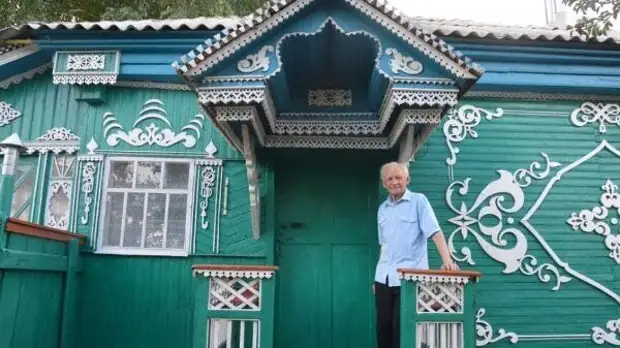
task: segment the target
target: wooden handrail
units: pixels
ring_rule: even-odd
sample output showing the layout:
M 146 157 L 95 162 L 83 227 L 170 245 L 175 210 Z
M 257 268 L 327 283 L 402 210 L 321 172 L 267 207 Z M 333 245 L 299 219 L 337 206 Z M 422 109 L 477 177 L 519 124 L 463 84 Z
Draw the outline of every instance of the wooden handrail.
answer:
M 42 225 L 32 223 L 22 220 L 14 218 L 9 218 L 6 227 L 6 231 L 12 233 L 52 240 L 64 242 L 68 242 L 74 239 L 78 239 L 80 244 L 84 244 L 87 240 L 86 236 L 69 232 L 63 230 L 57 229 Z
M 460 277 L 477 278 L 481 277 L 481 273 L 476 271 L 459 271 L 437 270 L 426 270 L 420 269 L 402 268 L 398 268 L 397 272 L 404 274 L 419 275 L 444 276 L 453 276 Z
M 279 270 L 279 266 L 273 266 L 251 265 L 223 265 L 201 264 L 192 265 L 192 270 L 199 270 L 222 271 L 260 271 L 258 272 L 265 271 L 275 271 Z

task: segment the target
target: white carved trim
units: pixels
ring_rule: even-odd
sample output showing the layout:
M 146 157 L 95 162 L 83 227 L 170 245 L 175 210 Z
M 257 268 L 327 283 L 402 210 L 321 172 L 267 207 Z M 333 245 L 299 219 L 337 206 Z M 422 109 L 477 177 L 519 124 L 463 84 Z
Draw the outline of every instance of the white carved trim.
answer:
M 612 290 L 595 281 L 589 277 L 571 268 L 569 264 L 561 259 L 550 246 L 543 237 L 541 233 L 531 224 L 530 220 L 547 196 L 555 184 L 560 180 L 563 175 L 584 163 L 605 149 L 615 156 L 620 157 L 620 150 L 610 144 L 604 139 L 596 148 L 586 155 L 561 169 L 550 180 L 534 204 L 520 222 L 526 227 L 558 266 L 564 269 L 567 273 L 589 285 L 599 290 L 620 304 L 620 295 Z
M 202 83 L 205 84 L 224 82 L 261 82 L 265 80 L 265 76 L 261 75 L 224 75 L 220 76 L 208 76 L 202 79 Z
M 114 86 L 117 87 L 140 88 L 150 89 L 171 90 L 181 90 L 188 91 L 191 89 L 186 84 L 164 83 L 145 81 L 117 81 Z
M 345 119 L 349 120 L 362 119 L 368 119 L 373 118 L 377 113 L 367 112 L 337 112 L 333 113 L 319 112 L 292 112 L 290 113 L 279 113 L 279 117 L 281 120 L 300 121 L 311 121 L 320 120 L 321 118 L 338 119 Z
M 339 25 L 335 19 L 330 16 L 326 18 L 320 26 L 315 31 L 294 32 L 283 35 L 278 41 L 276 45 L 276 55 L 278 63 L 278 68 L 273 72 L 266 76 L 266 78 L 271 78 L 280 72 L 283 66 L 281 54 L 281 47 L 285 40 L 292 37 L 310 37 L 318 35 L 330 24 L 339 32 L 347 37 L 358 36 L 365 36 L 374 41 L 377 46 L 377 53 L 375 59 L 375 67 L 380 75 L 388 79 L 392 79 L 381 67 L 381 60 L 383 49 L 382 41 L 378 37 L 367 31 L 363 30 L 357 30 L 349 32 Z
M 248 55 L 245 59 L 240 60 L 237 65 L 237 69 L 241 72 L 246 73 L 251 73 L 256 71 L 261 70 L 265 72 L 269 70 L 271 62 L 268 53 L 274 51 L 274 47 L 270 45 L 266 45 L 260 49 L 257 53 Z
M 400 72 L 410 75 L 415 75 L 420 74 L 423 70 L 423 66 L 420 62 L 415 60 L 409 56 L 405 56 L 396 49 L 394 48 L 387 48 L 385 53 L 393 57 L 390 61 L 390 65 L 392 72 L 397 74 Z
M 602 328 L 598 327 L 592 327 L 592 341 L 597 344 L 603 344 L 608 343 L 615 346 L 620 346 L 620 319 L 607 321 L 606 330 Z
M 241 311 L 258 311 L 261 309 L 262 297 L 262 279 L 254 279 L 247 281 L 241 278 L 224 278 L 212 277 L 209 283 L 209 293 L 208 306 L 209 310 L 213 310 L 224 311 L 228 310 Z
M 52 159 L 52 166 L 50 174 L 50 178 L 47 195 L 45 202 L 45 224 L 50 227 L 66 230 L 69 228 L 70 216 L 72 212 L 73 200 L 73 178 L 75 170 L 74 168 L 77 167 L 75 157 L 71 156 L 54 156 Z M 68 201 L 65 211 L 58 218 L 53 213 L 52 208 L 53 198 L 61 191 L 63 192 Z
M 14 120 L 22 116 L 21 112 L 15 109 L 9 104 L 5 102 L 1 101 L 0 102 L 0 127 L 6 126 Z
M 453 86 L 457 85 L 455 81 L 449 78 L 442 78 L 420 77 L 394 77 L 393 80 L 394 83 L 418 84 L 427 85 L 436 85 Z
M 470 280 L 470 277 L 456 276 L 432 275 L 420 274 L 416 274 L 404 273 L 406 274 L 399 273 L 399 279 L 403 279 L 409 281 L 429 283 L 435 283 L 458 284 L 468 284 Z
M 255 106 L 227 106 L 223 107 L 215 107 L 216 119 L 219 122 L 243 122 L 250 121 L 253 125 L 260 143 L 264 147 L 266 135 Z
M 276 121 L 276 128 L 274 132 L 276 134 L 305 135 L 357 135 L 380 134 L 381 132 L 378 121 L 335 121 L 331 122 L 327 121 Z
M 336 89 L 322 89 L 312 90 L 312 89 L 308 91 L 308 106 L 332 107 L 336 106 L 339 107 L 350 106 L 353 104 L 352 97 L 352 90 Z
M 541 166 L 539 162 L 534 162 L 530 167 L 541 171 L 537 174 L 520 168 L 513 173 L 503 170 L 497 170 L 500 178 L 490 183 L 483 189 L 470 207 L 463 201 L 460 205 L 453 202 L 453 196 L 457 188 L 460 195 L 465 196 L 468 192 L 471 178 L 467 178 L 464 182 L 456 181 L 449 186 L 446 192 L 446 202 L 448 206 L 457 216 L 447 220 L 458 227 L 448 237 L 448 244 L 455 259 L 475 265 L 470 248 L 464 247 L 459 251 L 462 256 L 458 255 L 454 243 L 455 236 L 460 235 L 464 240 L 471 234 L 488 256 L 499 262 L 504 264 L 503 274 L 509 274 L 519 271 L 525 275 L 537 275 L 540 281 L 546 283 L 554 279 L 556 285 L 551 289 L 555 291 L 560 289 L 561 285 L 573 279 L 561 275 L 556 265 L 548 263 L 540 264 L 536 257 L 528 253 L 528 242 L 526 236 L 515 224 L 515 219 L 512 215 L 517 213 L 523 208 L 525 201 L 525 194 L 523 189 L 531 184 L 530 176 L 538 180 L 545 179 L 550 173 L 550 168 L 560 166 L 555 162 L 551 162 L 547 156 L 542 154 L 546 161 L 545 169 L 540 170 Z M 495 224 L 481 223 L 487 216 L 498 220 Z M 506 206 L 504 202 L 507 195 L 510 196 L 509 202 L 513 205 Z
M 115 84 L 117 79 L 117 75 L 105 74 L 103 73 L 99 74 L 85 73 L 82 75 L 53 75 L 53 84 L 76 84 L 80 85 L 84 84 L 87 85 L 110 84 Z
M 446 161 L 449 167 L 449 179 L 451 183 L 454 179 L 454 174 L 453 170 L 457 160 L 457 155 L 460 149 L 453 144 L 460 143 L 469 135 L 474 139 L 478 138 L 478 134 L 474 128 L 480 124 L 483 115 L 488 120 L 503 117 L 504 111 L 500 108 L 496 108 L 495 113 L 485 109 L 479 108 L 473 105 L 463 105 L 457 109 L 451 108 L 447 114 L 447 120 L 443 126 L 443 131 L 450 154 Z
M 528 100 L 542 101 L 555 100 L 577 101 L 582 102 L 585 100 L 596 101 L 620 101 L 620 96 L 616 95 L 597 95 L 579 94 L 557 93 L 520 92 L 506 91 L 475 91 L 469 90 L 464 96 L 464 98 L 482 98 L 505 99 Z
M 103 162 L 104 158 L 102 155 L 97 155 L 96 152 L 98 145 L 92 136 L 87 145 L 88 154 L 78 156 L 78 162 L 82 163 L 81 171 L 81 191 L 84 197 L 84 207 L 83 214 L 80 218 L 80 223 L 83 225 L 89 225 L 89 216 L 93 202 L 91 195 L 94 189 L 95 181 L 95 177 L 99 169 L 100 165 L 99 163 Z
M 453 90 L 411 89 L 394 88 L 390 87 L 388 92 L 385 97 L 380 110 L 380 116 L 379 121 L 382 132 L 389 121 L 396 106 L 417 106 L 430 107 L 453 106 L 458 103 L 457 95 L 459 91 Z
M 573 125 L 577 127 L 582 127 L 591 123 L 599 123 L 599 133 L 603 134 L 607 132 L 606 122 L 607 123 L 614 125 L 620 126 L 620 105 L 616 104 L 604 104 L 600 103 L 596 104 L 589 102 L 581 104 L 580 108 L 574 110 L 571 114 L 570 119 Z
M 77 152 L 79 148 L 80 139 L 68 129 L 64 127 L 56 127 L 47 131 L 36 139 L 35 141 L 25 142 L 24 144 L 27 148 L 26 153 L 31 154 L 37 152 L 42 154 L 50 152 L 57 154 L 64 152 L 71 154 Z
M 249 271 L 227 270 L 216 270 L 200 269 L 196 269 L 192 271 L 194 276 L 201 275 L 205 277 L 216 278 L 238 278 L 261 279 L 269 279 L 273 277 L 275 271 Z
M 243 103 L 248 104 L 253 102 L 258 103 L 262 102 L 265 98 L 265 89 L 262 87 L 230 88 L 222 87 L 224 88 L 202 88 L 198 89 L 199 102 L 203 104 L 207 104 L 230 103 L 239 104 Z
M 572 213 L 567 222 L 575 230 L 579 229 L 586 233 L 595 233 L 605 237 L 604 242 L 605 246 L 610 250 L 609 257 L 615 260 L 617 264 L 620 264 L 620 234 L 611 234 L 611 226 L 606 222 L 610 208 L 616 211 L 615 217 L 610 218 L 611 225 L 618 225 L 620 222 L 620 194 L 618 191 L 618 186 L 608 179 L 605 184 L 601 186 L 603 192 L 600 197 L 601 206 L 597 206 L 592 209 L 584 209 L 578 213 Z
M 66 70 L 69 71 L 97 70 L 105 70 L 105 62 L 106 58 L 105 54 L 74 54 L 76 55 L 69 54 L 67 58 L 66 66 Z
M 161 147 L 169 147 L 174 145 L 180 143 L 187 148 L 193 148 L 198 140 L 201 136 L 201 131 L 205 118 L 202 114 L 196 114 L 192 120 L 177 133 L 172 130 L 172 126 L 167 117 L 167 112 L 164 108 L 164 103 L 158 99 L 150 99 L 145 102 L 139 118 L 133 123 L 133 129 L 126 132 L 122 126 L 117 121 L 112 112 L 106 112 L 103 117 L 104 135 L 109 146 L 115 147 L 122 141 L 132 146 L 136 147 L 157 145 Z M 169 128 L 161 128 L 152 122 L 156 120 L 163 122 Z M 147 126 L 143 127 L 141 123 L 151 121 Z
M 277 26 L 313 2 L 315 0 L 301 0 L 289 5 L 285 3 L 280 3 L 274 4 L 274 9 L 279 9 L 281 5 L 287 6 L 273 16 L 268 9 L 264 14 L 258 12 L 253 16 L 247 18 L 246 23 L 232 33 L 235 39 L 228 44 L 229 39 L 221 43 L 217 41 L 224 40 L 222 32 L 214 36 L 215 44 L 212 45 L 211 40 L 205 41 L 206 46 L 200 45 L 191 52 L 181 58 L 181 62 L 173 62 L 173 67 L 191 75 L 198 75 L 222 61 L 230 56 L 253 41 Z M 198 64 L 194 58 L 207 56 L 208 57 Z
M 436 125 L 440 123 L 442 109 L 403 109 L 400 114 L 390 134 L 389 139 L 390 146 L 393 146 L 399 138 L 408 124 L 431 124 Z
M 300 0 L 291 2 L 285 1 L 273 2 L 268 10 L 261 9 L 252 16 L 247 18 L 240 28 L 226 33 L 217 34 L 214 38 L 214 43 L 210 40 L 205 41 L 205 45 L 200 45 L 177 61 L 172 64 L 174 68 L 190 75 L 198 75 L 217 64 L 258 38 L 288 19 L 309 5 L 315 0 Z M 466 60 L 460 59 L 460 53 L 453 51 L 450 46 L 420 30 L 415 29 L 415 34 L 427 37 L 430 43 L 426 42 L 407 29 L 409 25 L 391 9 L 383 9 L 387 13 L 383 13 L 367 3 L 372 1 L 345 0 L 345 1 L 418 49 L 424 54 L 457 76 L 467 78 L 476 78 L 467 69 L 472 69 L 478 72 L 483 71 L 477 66 L 468 64 Z M 375 6 L 384 7 L 381 3 Z M 388 11 L 393 18 L 387 16 Z
M 0 53 L 0 66 L 20 59 L 33 54 L 39 51 L 39 48 L 33 44 L 28 45 L 17 48 L 5 53 Z
M 0 89 L 7 89 L 10 85 L 18 84 L 25 80 L 29 80 L 33 78 L 37 75 L 43 74 L 51 68 L 52 68 L 52 63 L 50 62 L 33 69 L 11 77 L 0 82 Z
M 489 322 L 482 319 L 486 312 L 486 308 L 479 308 L 476 315 L 476 346 L 480 347 L 495 343 L 500 341 L 504 339 L 509 339 L 511 344 L 515 344 L 519 342 L 519 335 L 513 332 L 506 332 L 506 330 L 502 328 L 498 329 L 497 336 L 493 338 L 493 327 Z
M 388 138 L 384 138 L 380 137 L 376 138 L 366 137 L 343 137 L 321 136 L 267 136 L 265 147 L 284 148 L 321 148 L 344 149 L 390 149 Z
M 362 1 L 356 0 L 344 0 L 349 4 L 371 18 L 376 22 L 387 29 L 400 38 L 404 40 L 417 49 L 423 54 L 440 65 L 452 74 L 460 78 L 471 79 L 476 77 L 460 64 L 467 66 L 472 69 L 481 70 L 477 65 L 471 66 L 457 56 L 461 54 L 452 51 L 447 44 L 438 39 L 433 41 L 432 45 L 424 41 L 409 30 L 411 24 L 400 21 L 403 17 L 398 14 L 398 11 L 392 8 L 387 8 L 385 1 L 371 0 L 366 0 Z M 416 28 L 415 33 L 419 35 L 424 35 L 431 37 L 428 33 Z M 385 13 L 373 6 L 384 7 Z M 388 16 L 389 12 L 393 17 Z M 458 63 L 453 60 L 454 58 Z

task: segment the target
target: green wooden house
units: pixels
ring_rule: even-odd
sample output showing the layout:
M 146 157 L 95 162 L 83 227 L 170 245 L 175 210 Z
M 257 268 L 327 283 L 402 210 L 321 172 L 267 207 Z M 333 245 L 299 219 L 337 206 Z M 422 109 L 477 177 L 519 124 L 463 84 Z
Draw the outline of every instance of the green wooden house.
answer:
M 620 346 L 620 35 L 585 40 L 562 28 L 514 27 L 407 17 L 380 0 L 272 0 L 249 17 L 107 22 L 30 23 L 0 30 L 0 139 L 4 139 L 0 215 L 0 348 L 60 347 L 91 348 L 258 348 L 375 348 L 374 304 L 371 286 L 377 258 L 377 207 L 387 197 L 378 177 L 381 164 L 396 160 L 410 164 L 411 190 L 422 193 L 430 200 L 462 273 L 439 273 L 440 260 L 431 242 L 431 271 L 403 270 L 403 347 L 579 347 Z

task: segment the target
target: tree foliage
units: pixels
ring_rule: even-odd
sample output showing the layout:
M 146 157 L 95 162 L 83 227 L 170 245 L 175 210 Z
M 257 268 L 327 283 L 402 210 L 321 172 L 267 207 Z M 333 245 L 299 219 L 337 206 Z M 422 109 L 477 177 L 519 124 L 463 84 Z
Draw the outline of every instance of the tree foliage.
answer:
M 620 13 L 620 0 L 562 0 L 562 3 L 572 8 L 580 17 L 574 26 L 568 27 L 577 33 L 585 36 L 589 38 L 599 36 L 606 35 L 612 28 Z
M 76 21 L 123 20 L 158 19 L 190 18 L 199 17 L 230 16 L 234 15 L 243 16 L 249 14 L 261 6 L 265 0 L 127 0 L 0 0 L 0 27 L 13 26 L 28 22 Z

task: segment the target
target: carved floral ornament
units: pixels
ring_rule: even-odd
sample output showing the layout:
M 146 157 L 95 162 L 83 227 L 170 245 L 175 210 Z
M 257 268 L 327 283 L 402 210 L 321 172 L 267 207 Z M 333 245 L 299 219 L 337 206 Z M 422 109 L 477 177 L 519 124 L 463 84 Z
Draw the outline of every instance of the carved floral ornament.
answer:
M 179 143 L 188 148 L 193 148 L 201 135 L 201 131 L 205 118 L 202 114 L 198 114 L 186 125 L 182 127 L 181 132 L 177 133 L 173 130 L 162 101 L 157 99 L 152 99 L 145 102 L 137 120 L 135 121 L 131 130 L 127 131 L 118 123 L 113 113 L 109 112 L 105 113 L 103 122 L 104 130 L 104 134 L 108 145 L 113 147 L 117 146 L 120 142 L 124 142 L 132 146 L 137 147 L 157 145 L 161 147 L 169 147 Z M 163 124 L 164 128 L 156 123 Z
M 450 183 L 445 195 L 446 203 L 455 216 L 448 220 L 457 227 L 447 238 L 453 258 L 472 265 L 476 264 L 470 248 L 466 247 L 459 248 L 454 244 L 457 237 L 465 240 L 471 237 L 487 255 L 504 266 L 501 273 L 508 274 L 520 273 L 527 276 L 535 276 L 543 283 L 552 283 L 552 291 L 560 291 L 565 283 L 578 279 L 598 290 L 620 304 L 620 294 L 573 268 L 559 256 L 532 223 L 531 219 L 562 177 L 603 151 L 607 151 L 616 157 L 620 157 L 620 151 L 604 139 L 597 147 L 584 156 L 565 166 L 552 160 L 546 153 L 541 153 L 545 163 L 533 162 L 526 168 L 517 169 L 513 172 L 501 169 L 497 171 L 499 178 L 487 184 L 476 196 L 466 199 L 470 188 L 471 178 Z M 566 220 L 570 225 L 587 233 L 593 232 L 607 237 L 607 246 L 611 251 L 608 255 L 615 259 L 617 254 L 616 236 L 611 234 L 607 219 L 612 208 L 617 213 L 620 203 L 617 186 L 611 181 L 607 181 L 602 187 L 600 206 L 574 213 Z M 455 162 L 458 151 L 451 144 L 462 140 L 468 135 L 478 136 L 473 129 L 480 121 L 482 113 L 487 113 L 487 119 L 502 116 L 500 108 L 496 114 L 471 106 L 464 106 L 452 113 L 443 130 L 453 161 L 447 164 Z M 551 335 L 547 338 L 590 339 L 599 345 L 605 342 L 620 346 L 620 325 L 613 319 L 607 326 L 607 330 L 597 327 L 592 328 L 592 334 L 565 334 Z M 541 339 L 536 335 L 518 335 L 500 330 L 498 336 L 493 338 L 491 325 L 481 319 L 484 314 L 484 308 L 477 317 L 478 347 L 507 338 L 514 344 L 520 339 Z M 527 188 L 536 181 L 547 181 L 546 185 L 529 209 L 525 211 Z M 529 252 L 531 240 L 537 242 L 548 257 L 549 261 L 541 260 Z M 609 220 L 612 225 L 618 222 L 618 217 L 613 217 Z M 462 201 L 456 199 L 457 194 L 462 197 Z
M 390 66 L 393 73 L 397 73 L 401 72 L 410 75 L 415 75 L 420 74 L 423 70 L 423 66 L 420 62 L 415 60 L 411 57 L 405 56 L 396 49 L 394 48 L 389 48 L 384 52 L 388 55 L 393 57 L 390 62 Z
M 599 133 L 603 134 L 607 132 L 607 124 L 620 126 L 620 105 L 616 104 L 607 104 L 586 102 L 582 104 L 580 108 L 576 109 L 571 113 L 570 118 L 573 125 L 577 127 L 583 127 L 591 123 L 599 123 Z
M 0 127 L 7 125 L 17 118 L 21 117 L 22 113 L 14 108 L 6 102 L 0 101 Z

